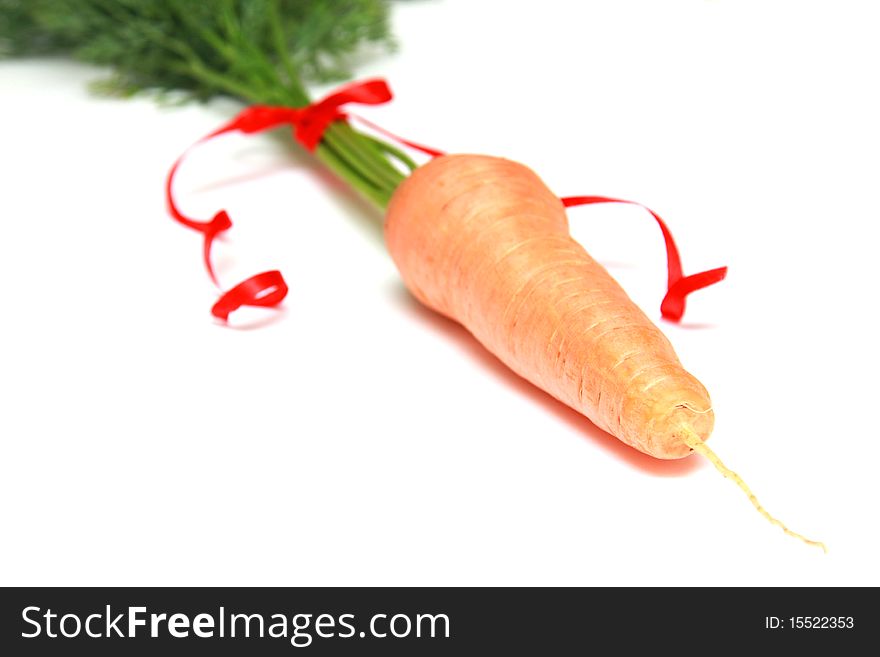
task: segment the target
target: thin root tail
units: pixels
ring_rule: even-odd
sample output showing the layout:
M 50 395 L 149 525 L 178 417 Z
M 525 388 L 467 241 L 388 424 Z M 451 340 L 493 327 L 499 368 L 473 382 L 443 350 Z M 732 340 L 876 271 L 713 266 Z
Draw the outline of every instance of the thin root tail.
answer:
M 684 433 L 684 441 L 689 447 L 709 460 L 724 477 L 732 480 L 746 495 L 756 510 L 772 524 L 781 528 L 784 533 L 800 540 L 807 544 L 821 548 L 824 552 L 828 552 L 826 545 L 822 542 L 809 539 L 802 535 L 789 529 L 786 525 L 769 513 L 760 503 L 757 498 L 742 478 L 735 472 L 729 469 L 714 452 L 700 438 L 697 434 L 687 429 Z

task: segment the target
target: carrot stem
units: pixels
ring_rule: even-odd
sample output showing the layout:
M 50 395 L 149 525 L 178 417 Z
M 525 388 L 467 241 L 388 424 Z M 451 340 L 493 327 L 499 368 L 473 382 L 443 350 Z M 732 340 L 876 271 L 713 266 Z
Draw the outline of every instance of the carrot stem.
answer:
M 408 155 L 402 150 L 384 141 L 367 134 L 361 134 L 362 137 L 371 143 L 371 145 L 381 153 L 389 155 L 405 166 L 411 172 L 418 168 L 418 164 Z
M 230 63 L 230 70 L 222 73 L 210 69 L 201 61 L 196 53 L 185 44 L 165 44 L 183 48 L 186 64 L 180 65 L 180 71 L 201 79 L 249 102 L 300 107 L 308 104 L 310 100 L 297 75 L 280 31 L 279 8 L 275 2 L 269 3 L 269 10 L 272 14 L 273 36 L 276 54 L 281 64 L 280 72 L 268 55 L 253 46 L 244 36 L 229 2 L 222 5 L 224 35 L 220 34 L 200 24 L 187 15 L 181 15 L 179 19 L 189 22 L 209 46 Z M 395 158 L 392 145 L 387 144 L 381 149 L 376 147 L 376 139 L 358 132 L 344 120 L 338 120 L 328 127 L 315 153 L 316 157 L 356 190 L 381 209 L 386 207 L 395 189 L 406 178 L 392 163 L 391 158 Z M 242 83 L 236 74 L 244 68 L 251 74 Z
M 383 208 L 387 205 L 389 197 L 385 192 L 363 178 L 357 171 L 352 168 L 344 157 L 337 153 L 334 148 L 322 143 L 315 151 L 315 155 L 321 162 L 335 173 L 346 183 L 379 208 Z

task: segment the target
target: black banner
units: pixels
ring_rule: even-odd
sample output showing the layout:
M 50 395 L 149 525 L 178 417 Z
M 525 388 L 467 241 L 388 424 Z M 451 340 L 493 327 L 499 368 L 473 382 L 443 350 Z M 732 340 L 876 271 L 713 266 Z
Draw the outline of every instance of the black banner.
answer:
M 465 654 L 573 654 L 601 653 L 628 654 L 637 649 L 700 655 L 715 649 L 843 650 L 852 655 L 856 647 L 874 646 L 878 624 L 876 589 L 564 588 L 425 589 L 417 588 L 32 588 L 2 590 L 0 654 L 9 655 L 226 655 L 442 655 Z

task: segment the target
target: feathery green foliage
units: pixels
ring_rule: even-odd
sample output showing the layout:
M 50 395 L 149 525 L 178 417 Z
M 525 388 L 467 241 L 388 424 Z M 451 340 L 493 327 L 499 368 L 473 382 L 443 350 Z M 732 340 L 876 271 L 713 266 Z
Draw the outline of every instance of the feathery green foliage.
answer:
M 280 69 L 277 47 L 279 36 L 301 80 L 323 82 L 345 79 L 350 75 L 353 56 L 364 46 L 390 47 L 387 2 L 377 0 L 0 0 L 0 55 L 70 55 L 82 61 L 114 67 L 116 74 L 114 81 L 120 91 L 146 89 L 190 89 L 202 98 L 228 91 L 189 71 L 187 66 L 196 61 L 211 71 L 246 78 L 249 73 L 247 59 L 240 56 L 248 50 L 263 53 Z M 216 47 L 218 39 L 226 42 L 224 53 Z M 229 54 L 238 60 L 231 63 Z
M 62 55 L 111 68 L 113 76 L 101 83 L 100 89 L 124 95 L 143 90 L 171 91 L 184 90 L 203 100 L 222 93 L 250 103 L 302 106 L 309 103 L 305 83 L 339 80 L 347 77 L 358 54 L 368 47 L 391 48 L 387 0 L 0 0 L 0 56 Z M 348 182 L 382 207 L 403 177 L 390 160 L 398 160 L 409 166 L 411 162 L 393 147 L 356 132 L 345 122 L 336 122 L 326 133 L 316 155 Z

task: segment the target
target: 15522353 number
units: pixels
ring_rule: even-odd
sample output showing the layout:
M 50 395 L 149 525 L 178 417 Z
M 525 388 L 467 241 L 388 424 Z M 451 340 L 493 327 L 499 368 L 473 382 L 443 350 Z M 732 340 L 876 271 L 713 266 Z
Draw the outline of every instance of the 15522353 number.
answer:
M 854 626 L 854 618 L 848 616 L 828 617 L 808 616 L 806 617 L 789 617 L 790 627 L 794 629 L 852 629 Z

